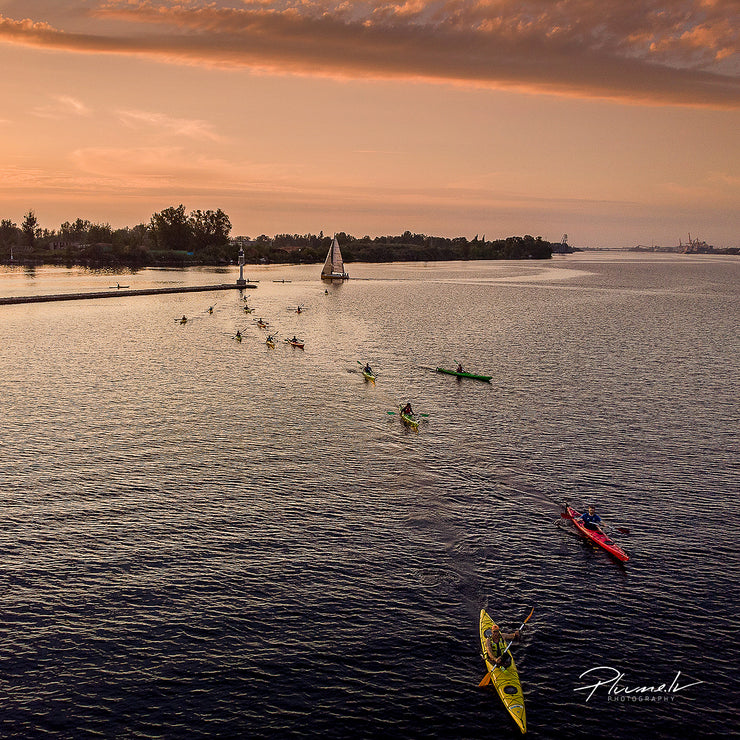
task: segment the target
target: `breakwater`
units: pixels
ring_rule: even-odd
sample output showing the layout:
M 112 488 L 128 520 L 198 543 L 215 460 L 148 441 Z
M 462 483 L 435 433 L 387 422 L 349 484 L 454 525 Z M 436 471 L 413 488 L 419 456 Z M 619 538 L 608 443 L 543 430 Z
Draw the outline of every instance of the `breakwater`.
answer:
M 140 289 L 120 288 L 113 288 L 103 291 L 80 293 L 69 293 L 46 295 L 0 297 L 0 305 L 77 300 L 86 300 L 116 297 L 197 292 L 207 292 L 240 289 L 254 289 L 258 285 L 251 283 L 238 284 L 231 283 L 227 284 L 196 286 L 183 286 L 163 288 L 144 288 Z

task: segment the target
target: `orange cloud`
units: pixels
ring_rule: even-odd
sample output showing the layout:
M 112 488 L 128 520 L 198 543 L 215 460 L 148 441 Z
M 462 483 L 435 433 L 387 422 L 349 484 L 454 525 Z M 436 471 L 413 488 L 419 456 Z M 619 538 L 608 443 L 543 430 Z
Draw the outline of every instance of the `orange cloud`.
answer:
M 65 116 L 85 116 L 90 114 L 90 109 L 83 103 L 74 97 L 66 95 L 54 95 L 51 102 L 37 107 L 32 112 L 39 117 L 58 119 Z
M 198 140 L 220 141 L 221 137 L 213 131 L 211 125 L 204 121 L 192 119 L 181 119 L 150 111 L 124 110 L 118 112 L 119 119 L 128 127 L 146 127 L 156 131 L 161 131 L 163 135 L 168 136 L 176 135 Z
M 112 0 L 98 4 L 91 17 L 112 30 L 101 34 L 64 32 L 45 22 L 0 18 L 0 41 L 75 52 L 145 55 L 165 61 L 190 64 L 239 66 L 269 72 L 351 78 L 408 79 L 655 103 L 740 108 L 740 84 L 738 80 L 738 16 L 736 0 L 685 0 L 677 10 L 655 0 L 634 4 L 613 0 L 481 0 L 473 3 L 456 0 L 409 0 L 405 2 L 332 2 L 317 0 L 245 0 L 237 6 L 227 2 L 168 2 L 153 0 Z

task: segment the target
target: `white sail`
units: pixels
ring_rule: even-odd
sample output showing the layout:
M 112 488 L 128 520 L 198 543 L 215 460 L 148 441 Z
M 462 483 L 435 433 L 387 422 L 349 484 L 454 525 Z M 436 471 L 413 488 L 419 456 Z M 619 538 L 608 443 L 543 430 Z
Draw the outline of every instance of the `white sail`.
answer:
M 335 236 L 328 252 L 321 274 L 321 278 L 347 278 L 348 274 L 344 270 L 343 260 L 338 242 Z

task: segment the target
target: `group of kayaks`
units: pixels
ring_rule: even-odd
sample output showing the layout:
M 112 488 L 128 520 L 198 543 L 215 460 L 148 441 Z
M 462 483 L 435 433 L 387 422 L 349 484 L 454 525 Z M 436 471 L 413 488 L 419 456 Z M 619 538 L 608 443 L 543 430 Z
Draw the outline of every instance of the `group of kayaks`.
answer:
M 425 417 L 429 414 L 416 415 L 413 411 L 407 411 L 405 406 L 399 404 L 399 416 L 403 424 L 417 431 L 422 420 L 419 416 Z M 492 376 L 481 375 L 462 371 L 459 367 L 456 371 L 437 367 L 436 372 L 457 376 L 459 378 L 467 378 L 490 382 Z M 377 377 L 375 373 L 370 368 L 368 364 L 364 364 L 358 360 L 363 378 L 374 385 Z M 387 412 L 394 415 L 397 412 Z
M 284 342 L 294 347 L 304 349 L 305 347 L 305 342 L 294 335 L 291 339 L 285 338 Z M 278 333 L 273 331 L 266 336 L 265 343 L 268 348 L 274 349 L 276 345 L 276 337 Z M 269 322 L 261 317 L 253 320 L 257 327 L 262 329 L 269 330 L 270 328 Z M 234 338 L 241 343 L 243 337 L 242 332 L 238 330 Z M 245 300 L 244 310 L 248 313 L 252 313 L 256 310 L 248 306 Z M 302 313 L 305 309 L 300 305 L 295 312 Z

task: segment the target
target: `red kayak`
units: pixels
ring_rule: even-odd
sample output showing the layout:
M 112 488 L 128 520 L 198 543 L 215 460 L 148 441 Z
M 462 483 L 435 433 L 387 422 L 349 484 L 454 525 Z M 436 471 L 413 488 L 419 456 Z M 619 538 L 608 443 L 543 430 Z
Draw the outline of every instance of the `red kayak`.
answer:
M 588 529 L 583 523 L 576 519 L 582 515 L 570 506 L 565 506 L 567 517 L 571 519 L 578 530 L 588 539 L 601 547 L 620 560 L 625 562 L 629 560 L 629 556 L 612 540 L 608 536 L 597 530 Z

